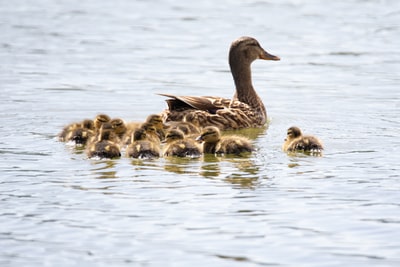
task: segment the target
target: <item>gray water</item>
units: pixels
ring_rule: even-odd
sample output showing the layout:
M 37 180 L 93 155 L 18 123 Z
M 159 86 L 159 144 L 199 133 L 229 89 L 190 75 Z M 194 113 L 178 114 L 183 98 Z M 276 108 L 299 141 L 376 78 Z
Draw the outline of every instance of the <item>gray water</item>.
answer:
M 271 1 L 177 1 L 94 1 L 27 1 L 0 1 L 0 132 L 0 195 L 0 266 L 400 266 L 400 115 L 400 5 L 397 0 L 389 1 L 317 1 L 295 0 Z M 148 114 L 161 112 L 166 106 L 163 98 L 155 93 L 232 96 L 234 88 L 227 61 L 229 44 L 242 35 L 254 36 L 268 52 L 282 57 L 279 62 L 257 61 L 252 64 L 254 85 L 266 105 L 270 120 L 268 130 L 252 132 L 257 151 L 249 158 L 160 159 L 151 161 L 87 159 L 83 152 L 58 141 L 56 136 L 66 124 L 103 113 L 130 121 L 143 121 Z M 296 125 L 323 140 L 326 149 L 322 157 L 285 154 L 280 150 L 287 128 Z

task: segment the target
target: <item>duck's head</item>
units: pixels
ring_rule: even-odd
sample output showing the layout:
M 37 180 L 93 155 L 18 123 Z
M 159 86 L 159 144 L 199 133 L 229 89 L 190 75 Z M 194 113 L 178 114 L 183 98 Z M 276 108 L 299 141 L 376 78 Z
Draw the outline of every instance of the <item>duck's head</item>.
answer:
M 98 114 L 94 120 L 94 125 L 96 129 L 100 129 L 100 128 L 102 124 L 110 121 L 111 119 L 108 115 L 104 114 L 99 114 L 99 116 Z
M 288 128 L 287 132 L 287 136 L 285 140 L 285 141 L 292 140 L 296 138 L 301 136 L 302 134 L 301 129 L 299 127 L 293 126 L 289 128 Z
M 202 130 L 201 135 L 196 138 L 197 141 L 203 141 L 207 143 L 215 143 L 219 141 L 221 137 L 220 132 L 220 131 L 217 127 L 213 126 L 207 126 Z
M 170 142 L 178 140 L 184 139 L 184 134 L 181 130 L 177 129 L 171 129 L 167 134 L 165 138 L 167 143 Z
M 261 46 L 257 40 L 251 37 L 244 36 L 239 38 L 232 42 L 229 53 L 229 59 L 231 64 L 236 61 L 240 61 L 243 63 L 247 62 L 249 64 L 257 59 L 270 60 L 281 60 L 278 56 L 273 55 L 264 50 Z

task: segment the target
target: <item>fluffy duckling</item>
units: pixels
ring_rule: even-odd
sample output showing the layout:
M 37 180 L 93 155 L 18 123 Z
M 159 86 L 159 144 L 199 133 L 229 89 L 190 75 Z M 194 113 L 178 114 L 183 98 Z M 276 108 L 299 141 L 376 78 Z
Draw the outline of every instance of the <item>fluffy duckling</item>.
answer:
M 108 122 L 112 121 L 111 120 L 111 119 L 108 115 L 104 114 L 100 114 L 96 116 L 94 120 L 94 125 L 96 129 L 100 129 L 102 124 Z
M 81 122 L 77 123 L 73 123 L 64 127 L 62 131 L 59 135 L 59 140 L 63 142 L 67 142 L 70 141 L 75 142 L 75 144 L 81 145 L 85 145 L 89 139 L 93 136 L 94 127 L 94 123 L 91 119 L 86 119 Z
M 123 120 L 119 118 L 115 118 L 110 121 L 110 125 L 111 124 L 113 130 L 120 139 L 121 140 L 122 140 L 127 131 L 127 126 L 124 120 Z
M 162 116 L 165 121 L 182 121 L 186 116 L 201 127 L 212 126 L 217 126 L 222 130 L 261 127 L 267 122 L 267 112 L 262 100 L 258 95 L 252 83 L 251 65 L 256 59 L 271 60 L 275 61 L 281 58 L 270 54 L 263 49 L 257 40 L 251 37 L 244 36 L 237 39 L 232 42 L 229 52 L 229 63 L 236 89 L 233 99 L 228 99 L 215 96 L 181 96 L 166 94 L 160 94 L 167 97 L 168 110 L 163 111 Z
M 311 152 L 320 152 L 323 150 L 323 146 L 321 141 L 317 138 L 313 136 L 309 135 L 303 135 L 301 130 L 299 127 L 293 126 L 294 127 L 290 127 L 287 131 L 287 137 L 282 147 L 283 151 L 288 152 L 296 151 Z
M 147 136 L 147 140 L 148 139 L 153 142 L 159 145 L 161 144 L 161 140 L 157 132 L 157 128 L 151 123 L 148 122 L 144 123 L 143 123 L 140 128 L 145 130 Z
M 163 121 L 161 116 L 157 114 L 150 114 L 146 119 L 146 123 L 153 125 L 156 129 L 157 134 L 159 137 L 159 138 L 161 141 L 165 139 L 165 134 Z
M 143 159 L 144 158 L 148 159 L 157 158 L 160 156 L 160 149 L 159 145 L 149 140 L 148 141 L 146 130 L 142 128 L 137 129 L 133 132 L 132 137 L 133 142 L 129 145 L 128 146 L 126 150 L 126 154 L 128 157 L 137 158 Z
M 86 151 L 87 154 L 89 158 L 93 157 L 108 158 L 117 158 L 121 156 L 120 149 L 120 148 L 117 142 L 118 138 L 115 133 L 111 130 L 107 129 L 103 130 L 101 130 L 96 140 L 89 145 Z
M 164 156 L 190 157 L 200 157 L 202 153 L 201 149 L 198 143 L 195 142 L 195 140 L 188 138 L 184 138 L 184 133 L 180 130 L 176 129 L 172 129 L 167 133 L 165 141 L 166 141 L 166 145 L 164 149 Z
M 217 127 L 211 126 L 206 126 L 203 130 L 200 136 L 195 140 L 203 141 L 203 152 L 207 154 L 230 154 L 239 155 L 246 152 L 252 152 L 254 149 L 252 144 L 250 140 L 244 137 L 235 135 L 221 136 L 220 131 Z
M 145 122 L 131 122 L 127 123 L 127 131 L 124 138 L 123 139 L 122 143 L 126 145 L 130 145 L 133 141 L 132 137 L 135 131 L 140 128 L 143 127 L 147 127 L 150 125 L 155 127 L 157 136 L 158 136 L 159 141 L 164 140 L 165 136 L 164 126 L 162 120 L 161 116 L 157 114 L 151 114 L 146 118 Z

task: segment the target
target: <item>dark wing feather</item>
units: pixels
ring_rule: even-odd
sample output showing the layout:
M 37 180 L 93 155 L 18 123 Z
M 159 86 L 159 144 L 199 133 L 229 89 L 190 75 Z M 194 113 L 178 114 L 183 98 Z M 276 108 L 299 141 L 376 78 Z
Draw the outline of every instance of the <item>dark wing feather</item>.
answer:
M 193 109 L 206 111 L 212 114 L 215 114 L 217 110 L 222 109 L 226 107 L 225 102 L 229 103 L 230 100 L 227 99 L 222 99 L 218 97 L 206 96 L 194 97 L 196 96 L 178 96 L 166 94 L 158 94 L 162 96 L 169 97 L 166 101 L 168 105 L 170 111 L 180 110 Z M 226 100 L 222 102 L 221 100 Z

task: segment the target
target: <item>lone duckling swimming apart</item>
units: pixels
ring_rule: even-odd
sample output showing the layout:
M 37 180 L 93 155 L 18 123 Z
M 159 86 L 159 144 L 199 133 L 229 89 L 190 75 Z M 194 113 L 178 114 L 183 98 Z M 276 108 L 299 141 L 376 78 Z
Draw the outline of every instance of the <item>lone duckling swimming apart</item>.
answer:
M 309 135 L 303 135 L 301 130 L 299 127 L 293 126 L 294 127 L 290 127 L 287 131 L 287 136 L 284 143 L 282 147 L 283 151 L 288 152 L 292 152 L 296 151 L 298 152 L 302 152 L 321 153 L 323 149 L 324 149 L 321 141 L 317 138 L 313 136 Z
M 263 49 L 257 40 L 251 37 L 241 37 L 234 41 L 231 45 L 229 53 L 229 63 L 236 89 L 233 99 L 229 99 L 213 96 L 180 96 L 165 94 L 159 94 L 170 98 L 166 100 L 169 108 L 162 113 L 163 118 L 166 123 L 170 121 L 183 121 L 186 117 L 186 121 L 195 122 L 199 127 L 216 126 L 222 130 L 261 127 L 267 122 L 267 113 L 264 104 L 253 87 L 251 73 L 251 64 L 255 59 L 272 60 L 280 60 L 280 58 L 270 54 Z
M 127 157 L 137 158 L 142 159 L 149 159 L 156 158 L 160 157 L 160 148 L 159 144 L 148 139 L 147 134 L 145 129 L 141 128 L 137 129 L 136 129 L 132 135 L 132 140 L 134 141 L 130 144 L 129 144 L 126 150 L 126 153 Z
M 198 143 L 194 140 L 189 138 L 184 138 L 184 134 L 181 130 L 173 129 L 167 132 L 165 142 L 166 140 L 166 145 L 164 149 L 164 156 L 190 157 L 193 158 L 200 157 L 202 153 L 201 148 Z
M 233 135 L 225 136 L 221 136 L 220 131 L 217 127 L 209 126 L 204 128 L 200 136 L 195 140 L 203 141 L 203 153 L 208 154 L 230 154 L 239 155 L 248 152 L 253 152 L 254 148 L 249 139 L 241 136 Z

